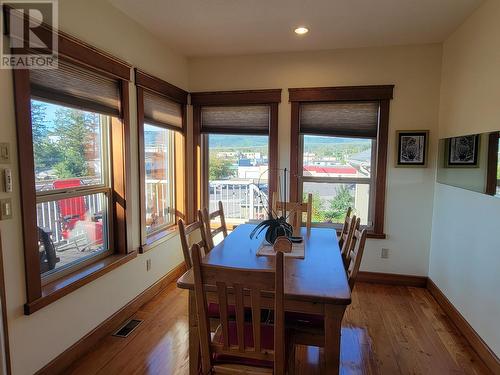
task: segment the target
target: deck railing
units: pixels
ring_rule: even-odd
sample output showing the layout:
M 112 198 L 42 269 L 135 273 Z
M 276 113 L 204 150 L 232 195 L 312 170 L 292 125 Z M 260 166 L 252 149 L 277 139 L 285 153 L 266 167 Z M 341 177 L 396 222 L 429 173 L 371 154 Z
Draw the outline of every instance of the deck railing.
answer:
M 222 201 L 224 208 L 225 217 L 232 221 L 238 221 L 242 222 L 247 220 L 258 219 L 265 219 L 267 214 L 264 207 L 268 204 L 268 196 L 266 192 L 260 189 L 258 185 L 247 180 L 218 180 L 209 182 L 209 209 L 211 212 L 218 209 L 218 201 Z
M 209 186 L 209 207 L 211 212 L 218 208 L 218 201 L 222 201 L 226 217 L 229 221 L 238 222 L 255 219 L 265 219 L 267 214 L 264 206 L 268 204 L 268 196 L 266 191 L 262 191 L 256 184 L 247 180 L 221 180 L 219 181 L 210 181 Z M 45 230 L 50 232 L 55 245 L 64 241 L 62 233 L 63 229 L 63 219 L 60 213 L 60 206 L 57 200 L 56 201 L 42 202 L 37 204 L 37 225 Z M 87 211 L 86 216 L 90 218 L 103 212 L 103 201 L 98 194 L 83 196 Z M 166 182 L 156 182 L 147 183 L 150 185 L 147 191 L 154 192 L 156 196 L 168 196 Z M 164 213 L 169 210 L 168 203 L 162 199 L 151 199 L 156 206 L 156 213 Z M 42 186 L 36 186 L 42 190 L 47 190 Z

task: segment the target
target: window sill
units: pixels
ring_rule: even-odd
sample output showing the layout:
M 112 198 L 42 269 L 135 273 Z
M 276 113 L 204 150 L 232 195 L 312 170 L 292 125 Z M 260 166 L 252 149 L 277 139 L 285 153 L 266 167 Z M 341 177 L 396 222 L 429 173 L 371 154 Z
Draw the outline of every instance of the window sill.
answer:
M 387 237 L 388 236 L 384 233 L 377 233 L 370 231 L 368 231 L 367 236 L 367 238 L 376 239 L 386 239 Z
M 367 238 L 374 239 L 386 239 L 387 237 L 388 236 L 384 233 L 376 233 L 370 230 L 369 230 L 367 234 Z M 340 235 L 340 230 L 337 230 L 337 235 Z
M 25 315 L 30 315 L 44 307 L 83 286 L 137 257 L 137 252 L 135 251 L 128 254 L 117 254 L 111 255 L 52 282 L 46 285 L 42 286 L 42 296 L 35 300 L 24 305 L 24 311 Z
M 141 254 L 146 252 L 156 247 L 162 243 L 174 237 L 177 233 L 177 225 L 172 225 L 159 232 L 154 234 L 150 236 L 146 239 L 146 244 L 140 246 L 139 251 Z

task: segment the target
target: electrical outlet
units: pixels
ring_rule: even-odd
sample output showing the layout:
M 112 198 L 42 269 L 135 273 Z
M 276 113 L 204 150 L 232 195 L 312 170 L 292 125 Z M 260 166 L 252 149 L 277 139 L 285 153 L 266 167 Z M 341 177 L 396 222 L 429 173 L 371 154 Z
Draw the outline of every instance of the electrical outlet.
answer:
M 381 258 L 385 259 L 389 258 L 389 249 L 385 248 L 382 248 L 381 251 Z
M 10 163 L 10 144 L 8 143 L 0 143 L 0 163 Z
M 1 199 L 0 202 L 0 220 L 11 219 L 12 217 L 12 203 L 11 198 L 6 198 L 8 199 Z
M 151 270 L 151 259 L 148 258 L 146 261 L 146 270 L 149 271 Z

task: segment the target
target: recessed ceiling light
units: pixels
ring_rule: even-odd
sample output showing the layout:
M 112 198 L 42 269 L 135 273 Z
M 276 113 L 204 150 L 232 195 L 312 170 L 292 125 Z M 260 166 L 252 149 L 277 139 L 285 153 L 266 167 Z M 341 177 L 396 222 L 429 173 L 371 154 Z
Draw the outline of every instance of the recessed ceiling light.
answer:
M 303 35 L 307 33 L 309 30 L 308 28 L 304 27 L 298 27 L 294 30 L 295 32 L 295 33 L 299 35 Z

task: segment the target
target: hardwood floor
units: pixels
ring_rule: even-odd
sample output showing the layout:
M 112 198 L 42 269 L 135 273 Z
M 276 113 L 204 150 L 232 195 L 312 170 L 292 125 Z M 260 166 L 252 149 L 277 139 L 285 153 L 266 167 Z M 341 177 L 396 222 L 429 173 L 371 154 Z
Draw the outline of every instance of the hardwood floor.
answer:
M 450 321 L 427 290 L 422 288 L 404 287 L 358 283 L 353 294 L 353 302 L 347 310 L 343 323 L 341 350 L 342 374 L 482 374 L 489 374 L 488 370 Z M 77 361 L 64 373 L 78 375 L 89 375 L 168 374 L 183 375 L 188 373 L 188 353 L 187 291 L 177 289 L 173 284 L 140 309 L 135 317 L 145 320 L 127 339 L 110 336 L 101 341 L 92 351 Z M 313 347 L 298 347 L 296 354 L 296 374 L 316 375 L 321 372 L 319 367 L 322 351 Z

